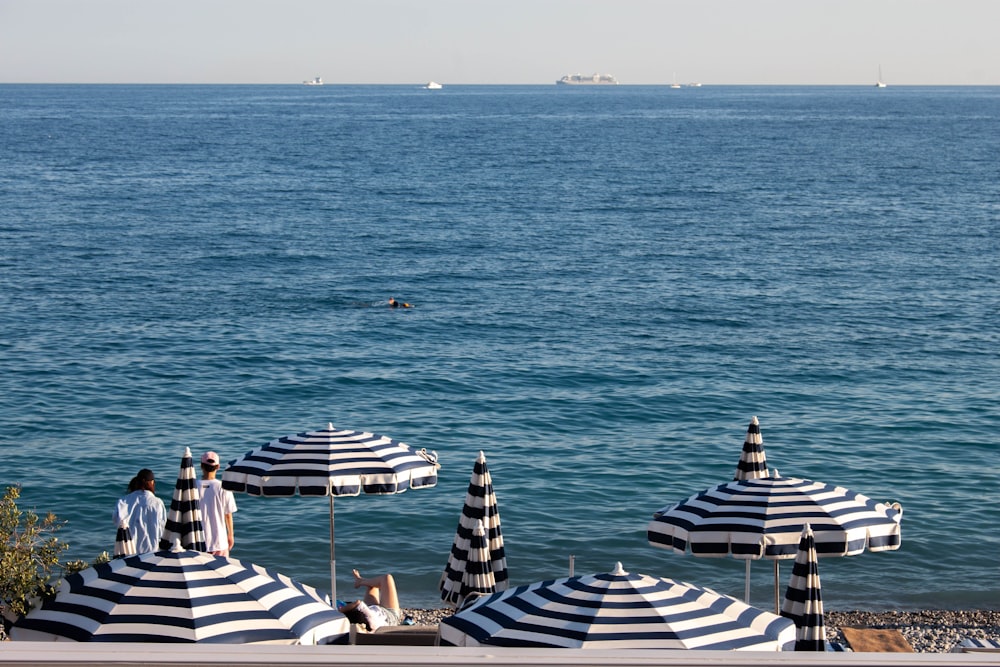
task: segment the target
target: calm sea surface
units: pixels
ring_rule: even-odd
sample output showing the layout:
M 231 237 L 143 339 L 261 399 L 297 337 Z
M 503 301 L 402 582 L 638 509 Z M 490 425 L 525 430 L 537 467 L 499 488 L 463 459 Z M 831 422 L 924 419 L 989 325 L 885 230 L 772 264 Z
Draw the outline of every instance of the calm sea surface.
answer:
M 1000 88 L 749 87 L 564 89 L 556 86 L 448 86 L 434 93 L 411 86 L 0 86 L 0 104 L 0 484 L 23 484 L 23 505 L 63 517 L 71 557 L 90 559 L 113 546 L 112 507 L 140 466 L 155 469 L 166 502 L 185 446 L 231 458 L 279 436 L 333 425 L 381 433 L 440 454 L 439 486 L 394 496 L 342 498 L 335 505 L 341 597 L 349 596 L 350 569 L 396 572 L 406 606 L 438 606 L 437 581 L 445 565 L 476 456 L 485 451 L 497 493 L 513 584 L 566 575 L 572 554 L 579 574 L 608 571 L 620 560 L 627 570 L 677 578 L 742 597 L 743 563 L 675 555 L 648 545 L 645 530 L 653 511 L 732 477 L 750 417 L 759 416 L 769 464 L 783 474 L 834 483 L 905 508 L 900 550 L 820 561 L 827 608 L 999 608 L 1000 588 Z M 328 503 L 322 498 L 267 499 L 238 496 L 236 555 L 328 590 Z M 753 565 L 753 602 L 767 607 L 772 584 L 770 562 Z M 413 303 L 412 310 L 389 310 L 389 296 Z

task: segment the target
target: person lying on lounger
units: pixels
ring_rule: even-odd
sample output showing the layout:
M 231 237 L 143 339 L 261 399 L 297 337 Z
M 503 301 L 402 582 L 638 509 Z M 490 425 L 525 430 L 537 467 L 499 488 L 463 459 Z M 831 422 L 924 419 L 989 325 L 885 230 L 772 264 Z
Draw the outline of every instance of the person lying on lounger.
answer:
M 401 625 L 403 620 L 394 579 L 391 573 L 369 578 L 363 578 L 356 569 L 352 571 L 355 579 L 354 588 L 366 587 L 366 592 L 363 599 L 356 600 L 338 607 L 339 611 L 345 615 L 353 623 L 365 625 L 369 632 L 373 632 L 379 628 L 388 625 Z

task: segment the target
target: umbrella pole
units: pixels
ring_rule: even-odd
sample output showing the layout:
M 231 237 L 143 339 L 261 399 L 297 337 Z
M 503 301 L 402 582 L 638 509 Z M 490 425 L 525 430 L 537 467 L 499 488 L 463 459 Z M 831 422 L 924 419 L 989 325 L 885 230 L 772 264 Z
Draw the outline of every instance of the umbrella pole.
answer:
M 749 605 L 750 603 L 750 575 L 751 563 L 750 559 L 745 559 L 745 603 Z
M 334 497 L 331 491 L 329 498 L 329 515 L 330 537 L 330 562 L 331 584 L 331 603 L 336 606 L 337 597 L 336 582 L 336 565 L 335 552 L 334 529 Z
M 775 614 L 780 614 L 780 605 L 779 582 L 780 577 L 779 574 L 779 560 L 775 559 L 774 562 L 774 592 L 775 610 Z

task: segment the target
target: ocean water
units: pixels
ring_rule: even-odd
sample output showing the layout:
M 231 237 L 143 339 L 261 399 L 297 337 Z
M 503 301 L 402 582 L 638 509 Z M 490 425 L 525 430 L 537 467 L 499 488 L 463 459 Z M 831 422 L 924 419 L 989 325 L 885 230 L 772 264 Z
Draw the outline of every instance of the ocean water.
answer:
M 475 458 L 485 451 L 497 494 L 513 584 L 566 575 L 571 555 L 578 574 L 624 569 L 688 581 L 743 597 L 742 562 L 675 555 L 648 545 L 645 530 L 653 511 L 732 478 L 750 417 L 759 416 L 769 464 L 783 474 L 833 483 L 904 507 L 900 550 L 820 561 L 826 608 L 996 608 L 1000 603 L 1000 359 L 1000 88 L 662 87 L 449 86 L 434 92 L 411 86 L 117 86 L 1 85 L 0 101 L 0 484 L 23 484 L 23 505 L 63 517 L 70 557 L 90 559 L 113 546 L 112 506 L 140 466 L 155 469 L 166 502 L 185 446 L 231 458 L 274 438 L 327 425 L 374 431 L 438 453 L 442 464 L 437 488 L 336 500 L 339 596 L 349 597 L 350 570 L 395 572 L 404 606 L 433 606 Z M 328 503 L 320 498 L 267 499 L 239 496 L 236 555 L 328 590 Z M 752 602 L 767 608 L 773 595 L 771 563 L 752 567 Z M 389 310 L 390 295 L 415 306 Z

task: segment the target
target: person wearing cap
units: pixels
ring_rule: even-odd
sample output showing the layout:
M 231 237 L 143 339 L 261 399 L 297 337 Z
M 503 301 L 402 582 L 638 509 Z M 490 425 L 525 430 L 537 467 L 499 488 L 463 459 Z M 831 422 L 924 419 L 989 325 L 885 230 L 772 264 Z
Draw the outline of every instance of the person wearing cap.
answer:
M 221 556 L 228 556 L 234 544 L 233 514 L 238 510 L 232 492 L 223 489 L 220 481 L 216 477 L 220 464 L 218 455 L 213 451 L 207 451 L 201 457 L 202 479 L 200 483 L 201 498 L 200 505 L 207 552 Z
M 155 477 L 153 471 L 144 467 L 131 480 L 128 486 L 128 495 L 118 500 L 113 516 L 116 527 L 126 525 L 135 541 L 137 554 L 151 553 L 156 551 L 166 523 L 166 512 L 164 504 L 155 494 Z

